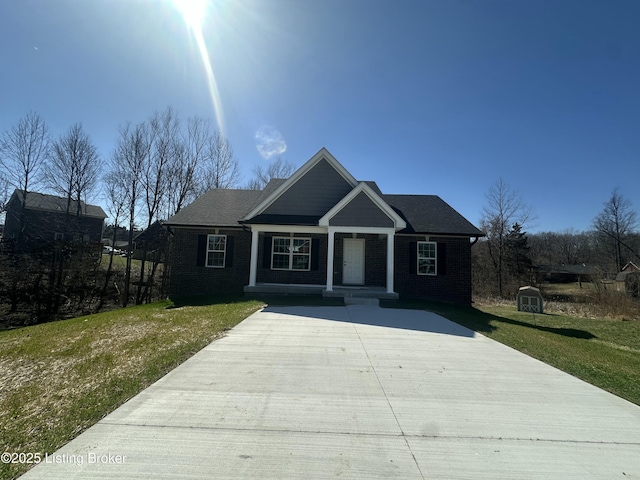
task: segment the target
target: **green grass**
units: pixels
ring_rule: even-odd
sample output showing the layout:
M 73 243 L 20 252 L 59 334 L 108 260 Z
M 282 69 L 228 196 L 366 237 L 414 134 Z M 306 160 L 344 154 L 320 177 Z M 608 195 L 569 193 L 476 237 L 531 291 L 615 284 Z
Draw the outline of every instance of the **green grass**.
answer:
M 126 267 L 126 257 L 118 255 L 113 256 L 112 270 L 120 270 L 124 271 Z M 104 253 L 101 258 L 101 263 L 102 268 L 106 270 L 108 267 L 110 259 L 110 256 Z M 132 266 L 132 270 L 136 272 L 140 270 L 141 261 L 137 259 L 131 259 Z
M 176 305 L 164 302 L 118 310 L 73 319 L 0 332 L 0 452 L 51 453 L 181 363 L 266 303 L 273 305 L 334 305 L 341 304 L 311 297 L 283 297 L 273 296 L 258 300 L 213 297 L 188 299 Z M 586 319 L 557 314 L 534 315 L 503 306 L 461 307 L 446 304 L 401 301 L 387 306 L 430 310 L 640 405 L 640 321 Z M 27 466 L 0 464 L 0 478 L 13 478 L 27 470 Z
M 240 298 L 217 298 L 213 304 L 175 306 L 168 302 L 161 302 L 67 320 L 0 332 L 0 452 L 51 453 L 171 370 L 262 306 L 264 302 Z M 27 466 L 16 464 L 0 464 L 0 478 L 13 478 L 24 472 Z
M 460 324 L 544 362 L 634 403 L 640 405 L 640 321 L 627 321 L 579 318 L 557 314 L 534 314 L 517 311 L 515 307 L 499 306 L 461 307 L 444 304 L 420 302 L 400 302 L 396 307 L 417 308 L 432 311 Z

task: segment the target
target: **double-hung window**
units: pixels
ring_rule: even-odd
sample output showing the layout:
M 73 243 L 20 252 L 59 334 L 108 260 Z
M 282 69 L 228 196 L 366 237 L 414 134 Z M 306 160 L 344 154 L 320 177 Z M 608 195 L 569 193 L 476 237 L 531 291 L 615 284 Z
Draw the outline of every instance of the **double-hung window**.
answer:
M 287 237 L 274 237 L 272 245 L 272 259 L 271 268 L 275 270 L 299 270 L 306 271 L 310 270 L 311 264 L 311 238 Z
M 417 273 L 420 275 L 436 275 L 436 262 L 437 254 L 436 249 L 437 244 L 434 242 L 417 242 Z
M 216 268 L 225 268 L 225 263 L 226 249 L 227 239 L 226 235 L 208 235 L 207 241 L 206 266 Z

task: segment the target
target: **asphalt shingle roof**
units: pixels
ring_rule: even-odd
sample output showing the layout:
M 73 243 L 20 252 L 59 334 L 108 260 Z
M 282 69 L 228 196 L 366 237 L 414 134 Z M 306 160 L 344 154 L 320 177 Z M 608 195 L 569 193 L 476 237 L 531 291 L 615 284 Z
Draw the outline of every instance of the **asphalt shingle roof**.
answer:
M 166 221 L 165 225 L 178 226 L 240 226 L 239 222 L 259 201 L 264 192 L 259 190 L 211 189 Z
M 67 198 L 52 195 L 29 191 L 27 195 L 26 208 L 28 209 L 41 210 L 62 213 L 66 212 L 67 206 Z M 80 204 L 82 215 L 90 217 L 101 218 L 108 217 L 100 206 L 87 204 L 81 200 Z M 24 198 L 24 192 L 21 190 L 15 190 L 13 195 L 17 196 L 22 202 Z M 77 202 L 71 201 L 70 211 L 73 215 L 77 210 Z
M 263 190 L 233 189 L 211 189 L 163 223 L 172 226 L 239 226 L 242 219 L 257 205 L 283 183 L 287 179 L 271 179 Z
M 381 197 L 406 221 L 407 227 L 398 233 L 424 233 L 473 236 L 484 236 L 484 234 L 438 196 L 434 195 L 385 195 Z
M 254 208 L 277 188 L 285 180 L 277 179 L 271 181 L 264 190 L 246 190 L 214 189 L 207 192 L 164 223 L 173 226 L 239 226 L 242 219 Z M 407 222 L 407 227 L 398 233 L 422 233 L 448 235 L 480 236 L 484 234 L 439 197 L 434 195 L 385 195 L 380 196 Z M 318 217 L 297 217 L 264 215 L 252 218 L 248 223 L 283 224 L 295 224 L 306 225 L 317 224 Z M 377 193 L 379 190 L 374 182 L 367 182 Z

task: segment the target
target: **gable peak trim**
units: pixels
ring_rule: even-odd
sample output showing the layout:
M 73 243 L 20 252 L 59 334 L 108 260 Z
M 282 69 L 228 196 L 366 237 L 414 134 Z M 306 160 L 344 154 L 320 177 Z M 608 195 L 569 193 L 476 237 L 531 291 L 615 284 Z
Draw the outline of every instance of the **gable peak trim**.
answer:
M 359 183 L 351 174 L 324 146 L 319 151 L 306 162 L 268 196 L 244 217 L 242 221 L 247 221 L 256 216 L 262 213 L 301 178 L 321 161 L 325 160 L 354 188 Z
M 363 193 L 381 210 L 394 222 L 395 228 L 397 231 L 406 228 L 406 222 L 395 212 L 391 206 L 374 191 L 366 182 L 362 181 L 320 219 L 318 224 L 321 226 L 328 226 L 331 219 L 336 215 L 361 193 Z

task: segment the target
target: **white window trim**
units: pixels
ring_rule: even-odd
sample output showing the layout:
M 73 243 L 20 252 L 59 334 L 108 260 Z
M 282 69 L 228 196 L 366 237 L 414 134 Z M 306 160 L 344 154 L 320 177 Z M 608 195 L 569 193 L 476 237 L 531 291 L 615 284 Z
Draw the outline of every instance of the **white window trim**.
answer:
M 419 241 L 416 246 L 416 271 L 418 275 L 427 276 L 437 276 L 438 267 L 437 262 L 437 242 Z M 434 273 L 420 273 L 420 244 L 430 244 L 434 245 L 434 258 L 433 256 L 434 264 Z M 432 258 L 430 257 L 424 257 L 427 258 Z
M 312 242 L 310 237 L 281 237 L 273 237 L 271 243 L 271 270 L 282 271 L 311 271 L 311 254 Z M 294 255 L 307 255 L 309 258 L 308 264 L 308 268 L 304 269 L 293 269 L 293 259 Z M 294 253 L 292 248 L 294 240 L 305 240 L 309 242 L 309 254 L 301 253 Z M 274 268 L 274 256 L 277 255 L 289 255 L 289 264 L 288 268 Z M 289 240 L 289 252 L 287 253 L 274 252 L 276 238 L 277 239 Z
M 226 262 L 227 235 L 209 234 L 207 237 L 206 253 L 205 260 L 205 267 L 210 268 L 225 268 Z M 210 240 L 209 242 L 210 237 L 224 237 L 225 242 L 224 245 L 224 250 L 209 250 Z M 209 254 L 216 252 L 223 252 L 223 260 L 222 265 L 209 265 L 208 260 Z

